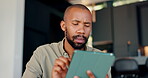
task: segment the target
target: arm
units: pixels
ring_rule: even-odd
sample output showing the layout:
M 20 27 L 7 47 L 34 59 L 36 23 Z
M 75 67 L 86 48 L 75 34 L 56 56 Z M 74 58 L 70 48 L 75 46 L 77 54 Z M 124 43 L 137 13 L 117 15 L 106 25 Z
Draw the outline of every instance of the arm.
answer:
M 41 78 L 41 73 L 42 75 L 40 64 L 40 57 L 41 53 L 40 55 L 37 49 L 35 52 L 34 50 L 34 53 L 30 60 L 29 61 L 26 65 L 26 68 L 24 73 L 23 74 L 22 78 Z

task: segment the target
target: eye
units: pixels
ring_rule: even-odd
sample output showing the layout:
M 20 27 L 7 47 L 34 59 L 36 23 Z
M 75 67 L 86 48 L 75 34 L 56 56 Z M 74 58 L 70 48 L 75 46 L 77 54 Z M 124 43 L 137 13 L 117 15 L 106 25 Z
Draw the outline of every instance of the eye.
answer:
M 85 24 L 86 27 L 90 27 L 90 24 Z
M 73 25 L 78 25 L 78 22 L 72 22 Z

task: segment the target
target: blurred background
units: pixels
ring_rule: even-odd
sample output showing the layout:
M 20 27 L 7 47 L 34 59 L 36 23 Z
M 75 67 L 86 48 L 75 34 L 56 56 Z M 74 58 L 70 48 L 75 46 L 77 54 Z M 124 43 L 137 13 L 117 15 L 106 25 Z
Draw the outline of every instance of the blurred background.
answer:
M 120 67 L 116 67 L 116 62 L 112 67 L 112 74 L 113 78 L 148 78 L 147 74 L 148 70 L 147 64 L 148 48 L 148 36 L 146 35 L 148 32 L 148 0 L 51 0 L 0 0 L 0 54 L 1 52 L 0 59 L 0 74 L 2 78 L 20 78 L 25 69 L 25 65 L 29 60 L 32 55 L 34 50 L 39 46 L 45 44 L 59 41 L 63 39 L 64 34 L 60 27 L 60 22 L 63 18 L 64 10 L 69 6 L 75 4 L 84 4 L 89 8 L 92 13 L 93 17 L 93 26 L 91 34 L 88 43 L 91 46 L 99 49 L 105 52 L 110 53 L 114 53 L 116 57 L 116 60 L 123 59 L 128 59 L 136 61 L 138 67 L 132 70 L 130 66 L 122 65 L 130 68 L 126 68 L 130 70 L 126 70 L 118 71 Z M 131 64 L 128 61 L 123 64 Z M 135 65 L 131 65 L 132 67 Z M 119 65 L 122 63 L 118 64 Z

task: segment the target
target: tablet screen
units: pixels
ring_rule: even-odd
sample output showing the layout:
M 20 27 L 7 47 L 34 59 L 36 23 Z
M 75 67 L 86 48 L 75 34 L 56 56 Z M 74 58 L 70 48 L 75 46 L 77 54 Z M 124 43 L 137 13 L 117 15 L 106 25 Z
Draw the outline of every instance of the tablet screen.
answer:
M 87 51 L 75 50 L 73 55 L 72 60 L 69 67 L 66 77 L 67 78 L 73 78 L 75 76 L 79 76 L 81 78 L 89 78 L 86 73 L 87 70 L 91 70 L 95 76 L 97 78 L 105 78 L 105 77 L 107 74 L 115 59 L 115 56 L 111 53 L 94 52 L 88 51 Z

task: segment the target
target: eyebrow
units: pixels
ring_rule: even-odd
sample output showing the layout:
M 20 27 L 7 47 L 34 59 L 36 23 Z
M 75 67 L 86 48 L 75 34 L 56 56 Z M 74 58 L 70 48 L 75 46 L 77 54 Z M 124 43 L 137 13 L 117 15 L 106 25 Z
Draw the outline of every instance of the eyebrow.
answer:
M 72 20 L 72 22 L 76 22 L 74 21 L 79 22 L 81 21 L 74 19 L 76 20 Z
M 74 21 L 79 22 L 81 21 L 74 19 L 76 20 L 72 20 L 72 22 L 76 22 Z M 84 24 L 91 24 L 91 22 L 84 22 Z

